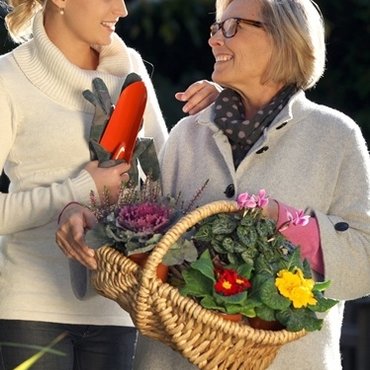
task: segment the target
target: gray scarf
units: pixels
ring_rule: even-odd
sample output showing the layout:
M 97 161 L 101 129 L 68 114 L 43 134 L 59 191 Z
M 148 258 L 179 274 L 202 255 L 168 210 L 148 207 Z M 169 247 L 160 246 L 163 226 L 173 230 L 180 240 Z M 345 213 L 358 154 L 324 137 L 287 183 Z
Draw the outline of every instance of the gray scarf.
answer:
M 271 100 L 267 105 L 260 109 L 252 119 L 245 119 L 244 107 L 240 95 L 232 89 L 224 89 L 215 102 L 215 123 L 224 133 L 228 138 L 232 149 L 235 168 L 237 168 L 240 163 L 253 145 L 261 136 L 265 128 L 269 126 L 274 119 L 287 103 L 292 95 L 298 90 L 294 85 L 288 85 L 280 90 Z

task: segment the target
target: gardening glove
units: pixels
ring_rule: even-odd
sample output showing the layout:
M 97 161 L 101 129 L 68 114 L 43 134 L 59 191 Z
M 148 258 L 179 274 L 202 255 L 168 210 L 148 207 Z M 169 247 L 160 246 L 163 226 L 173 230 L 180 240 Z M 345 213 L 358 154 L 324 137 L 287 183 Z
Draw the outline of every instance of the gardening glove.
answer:
M 98 160 L 102 164 L 110 159 L 111 153 L 107 152 L 99 143 L 100 140 L 105 128 L 114 109 L 109 92 L 103 80 L 99 78 L 94 78 L 92 82 L 93 92 L 89 90 L 83 91 L 83 97 L 95 106 L 95 110 L 91 128 L 89 138 L 89 144 L 91 160 Z
M 144 174 L 151 177 L 151 179 L 155 181 L 159 179 L 160 174 L 160 170 L 159 163 L 155 148 L 153 138 L 144 137 L 142 138 L 138 138 L 136 144 L 133 155 L 130 169 L 128 173 L 131 179 L 137 184 L 139 177 L 138 164 L 140 166 Z
M 109 167 L 122 162 L 122 160 L 111 160 L 112 153 L 109 152 L 103 147 L 99 143 L 102 137 L 104 131 L 114 110 L 114 106 L 111 99 L 108 89 L 103 80 L 99 78 L 94 78 L 92 82 L 93 87 L 93 91 L 87 90 L 83 91 L 83 97 L 95 106 L 95 111 L 89 137 L 89 144 L 91 160 L 99 160 L 99 167 Z M 121 92 L 130 84 L 141 79 L 136 73 L 130 73 L 126 78 L 121 90 Z

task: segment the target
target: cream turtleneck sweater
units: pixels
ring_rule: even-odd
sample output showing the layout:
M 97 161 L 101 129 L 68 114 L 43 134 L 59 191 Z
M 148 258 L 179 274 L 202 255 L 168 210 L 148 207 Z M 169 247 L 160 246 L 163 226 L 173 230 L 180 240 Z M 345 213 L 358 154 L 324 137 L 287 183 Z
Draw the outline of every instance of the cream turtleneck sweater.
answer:
M 33 39 L 0 58 L 0 169 L 4 168 L 11 181 L 9 194 L 0 194 L 0 319 L 17 319 L 82 324 L 132 325 L 130 318 L 117 304 L 99 296 L 94 297 L 87 301 L 80 301 L 75 298 L 70 287 L 68 261 L 55 244 L 56 218 L 61 208 L 70 201 L 88 202 L 89 192 L 96 189 L 93 179 L 83 168 L 90 159 L 87 140 L 94 111 L 94 106 L 83 98 L 81 91 L 92 88 L 93 77 L 103 78 L 115 102 L 125 78 L 129 72 L 136 72 L 143 78 L 148 89 L 148 102 L 144 117 L 143 135 L 153 137 L 158 151 L 164 143 L 167 133 L 154 90 L 140 55 L 129 47 L 114 33 L 111 45 L 100 48 L 99 66 L 96 71 L 83 70 L 70 63 L 48 38 L 43 27 L 43 16 L 41 12 L 36 15 L 33 27 Z

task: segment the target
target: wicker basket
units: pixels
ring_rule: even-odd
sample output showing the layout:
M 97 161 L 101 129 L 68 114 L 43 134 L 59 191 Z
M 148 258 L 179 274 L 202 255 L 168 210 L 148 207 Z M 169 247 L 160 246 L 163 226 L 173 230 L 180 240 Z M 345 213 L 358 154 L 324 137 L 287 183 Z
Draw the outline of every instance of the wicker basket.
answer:
M 214 214 L 234 212 L 238 211 L 237 203 L 230 201 L 217 201 L 198 208 L 185 216 L 165 234 L 150 255 L 144 268 L 141 268 L 121 253 L 108 246 L 101 247 L 97 251 L 98 268 L 92 277 L 93 283 L 99 293 L 117 302 L 125 311 L 129 312 L 136 326 L 143 335 L 162 341 L 179 352 L 191 362 L 200 368 L 209 370 L 221 369 L 234 370 L 239 369 L 250 370 L 266 369 L 271 363 L 282 345 L 297 339 L 306 334 L 304 330 L 299 332 L 259 330 L 242 323 L 237 323 L 223 319 L 218 315 L 202 307 L 189 297 L 181 296 L 178 289 L 162 281 L 156 277 L 156 269 L 168 250 L 183 233 L 200 221 Z

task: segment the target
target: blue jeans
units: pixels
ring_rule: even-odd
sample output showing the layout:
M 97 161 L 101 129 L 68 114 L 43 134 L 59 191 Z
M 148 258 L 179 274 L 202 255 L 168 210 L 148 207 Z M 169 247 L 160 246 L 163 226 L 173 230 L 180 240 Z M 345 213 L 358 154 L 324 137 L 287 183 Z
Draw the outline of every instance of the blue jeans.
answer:
M 0 320 L 0 370 L 12 370 L 21 363 L 35 354 L 38 350 L 26 347 L 27 345 L 46 346 L 64 332 L 65 337 L 52 348 L 64 352 L 63 356 L 50 353 L 46 353 L 37 361 L 31 370 L 131 370 L 137 339 L 137 332 L 135 328 L 129 327 L 78 325 L 11 320 Z

